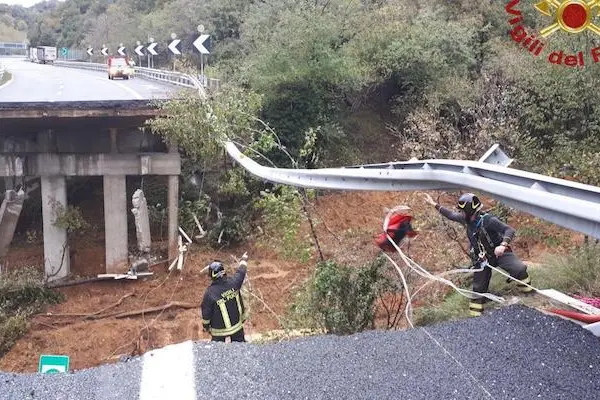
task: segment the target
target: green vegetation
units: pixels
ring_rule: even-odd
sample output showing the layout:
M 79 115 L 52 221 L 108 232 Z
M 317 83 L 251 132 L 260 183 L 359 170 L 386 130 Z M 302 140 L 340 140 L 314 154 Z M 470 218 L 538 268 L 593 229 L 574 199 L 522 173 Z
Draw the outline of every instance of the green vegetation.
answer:
M 22 335 L 26 333 L 28 326 L 27 318 L 35 313 L 39 312 L 45 304 L 53 304 L 61 301 L 61 296 L 55 292 L 45 288 L 42 274 L 37 270 L 32 268 L 18 270 L 14 272 L 3 272 L 0 276 L 0 357 L 2 357 Z
M 12 77 L 11 73 L 7 71 L 5 71 L 0 79 L 0 86 L 1 86 L 10 80 Z
M 137 40 L 145 42 L 150 36 L 164 43 L 174 31 L 180 38 L 195 37 L 197 24 L 203 24 L 212 41 L 211 55 L 205 58 L 207 72 L 221 80 L 220 91 L 210 93 L 206 102 L 190 92 L 161 106 L 167 116 L 148 123 L 152 131 L 179 147 L 183 156 L 180 205 L 183 226 L 195 230 L 195 215 L 207 231 L 205 241 L 219 247 L 255 238 L 278 249 L 282 255 L 306 260 L 310 250 L 320 250 L 314 227 L 320 222 L 310 213 L 316 194 L 259 181 L 233 165 L 222 146 L 224 140 L 234 140 L 246 156 L 277 167 L 312 168 L 417 157 L 478 159 L 493 143 L 500 143 L 515 160 L 514 167 L 599 186 L 600 144 L 600 92 L 596 90 L 596 67 L 588 57 L 585 69 L 548 64 L 545 56 L 535 57 L 510 40 L 504 4 L 498 2 L 393 0 L 350 2 L 342 0 L 208 0 L 201 2 L 190 0 L 70 0 L 46 3 L 28 9 L 6 6 L 0 9 L 1 23 L 21 32 L 26 23 L 31 45 L 49 44 L 78 48 L 123 44 L 131 50 Z M 546 40 L 545 51 L 562 50 L 570 55 L 600 45 L 594 33 L 567 35 L 558 32 Z M 351 326 L 369 326 L 371 293 L 366 296 L 359 315 L 323 315 L 319 324 L 332 331 L 347 332 Z M 156 66 L 199 73 L 199 56 L 186 53 L 175 62 L 163 54 L 156 58 Z M 342 284 L 356 286 L 350 273 L 321 255 L 320 271 L 325 271 Z M 520 232 L 525 240 L 545 240 L 547 245 L 556 245 L 562 238 L 544 235 L 544 225 L 531 225 Z M 547 24 L 547 19 L 522 2 L 528 27 L 541 28 Z M 164 221 L 164 205 L 148 196 L 153 220 Z M 437 318 L 440 310 L 424 310 L 423 321 Z M 449 306 L 459 312 L 461 300 L 450 295 Z M 496 210 L 507 219 L 511 210 L 499 205 Z M 570 290 L 593 290 L 566 282 Z M 301 232 L 302 223 L 309 221 L 311 233 Z M 320 301 L 336 303 L 327 296 Z
M 532 273 L 532 279 L 536 279 L 536 286 L 542 288 L 551 288 L 568 293 L 582 295 L 590 297 L 596 296 L 600 296 L 600 245 L 596 244 L 587 244 L 565 255 L 548 257 L 544 263 L 544 268 L 539 268 L 535 269 L 535 274 Z
M 0 42 L 17 42 L 22 43 L 27 37 L 27 32 L 29 24 L 32 20 L 31 15 L 26 9 L 20 6 L 10 6 L 6 4 L 0 4 Z
M 387 315 L 387 325 L 382 328 L 395 328 L 401 320 L 403 309 L 400 301 L 402 294 L 402 289 L 395 284 L 396 280 L 385 266 L 386 258 L 379 257 L 371 263 L 357 267 L 339 264 L 332 260 L 325 261 L 318 263 L 312 275 L 299 291 L 288 315 L 290 327 L 296 327 L 323 330 L 328 333 L 339 334 L 350 334 L 375 328 L 375 317 L 378 304 L 382 305 Z

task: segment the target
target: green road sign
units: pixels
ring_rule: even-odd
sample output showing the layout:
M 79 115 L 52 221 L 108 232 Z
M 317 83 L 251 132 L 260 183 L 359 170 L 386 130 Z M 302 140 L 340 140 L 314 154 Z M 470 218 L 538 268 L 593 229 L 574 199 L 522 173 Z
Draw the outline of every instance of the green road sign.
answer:
M 46 374 L 54 374 L 63 372 L 64 373 L 68 372 L 69 366 L 69 357 L 61 355 L 42 355 L 40 356 L 38 372 Z
M 62 48 L 62 55 L 65 56 L 68 54 L 68 48 Z

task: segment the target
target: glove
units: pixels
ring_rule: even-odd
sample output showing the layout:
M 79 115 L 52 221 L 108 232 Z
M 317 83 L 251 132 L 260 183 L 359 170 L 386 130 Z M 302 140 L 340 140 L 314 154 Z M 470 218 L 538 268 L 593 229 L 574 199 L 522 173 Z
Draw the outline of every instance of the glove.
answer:
M 242 256 L 242 260 L 245 261 L 249 260 L 248 259 L 248 256 L 246 251 Z
M 210 325 L 206 324 L 203 324 L 203 331 L 205 332 L 209 332 L 210 330 Z

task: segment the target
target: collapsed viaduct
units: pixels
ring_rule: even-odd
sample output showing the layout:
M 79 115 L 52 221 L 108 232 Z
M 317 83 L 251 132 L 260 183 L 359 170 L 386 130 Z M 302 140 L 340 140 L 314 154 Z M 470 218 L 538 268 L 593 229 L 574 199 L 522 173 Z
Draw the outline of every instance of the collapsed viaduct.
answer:
M 70 272 L 69 250 L 66 230 L 54 225 L 55 217 L 52 205 L 55 201 L 67 207 L 67 191 L 66 178 L 72 176 L 103 176 L 105 246 L 105 261 L 106 273 L 125 273 L 129 268 L 128 233 L 127 219 L 126 176 L 160 175 L 168 177 L 168 237 L 169 259 L 173 259 L 177 253 L 178 207 L 179 178 L 181 166 L 179 153 L 176 146 L 167 146 L 161 138 L 141 128 L 147 120 L 159 115 L 159 107 L 147 100 L 116 101 L 17 103 L 0 103 L 0 172 L 5 181 L 7 189 L 32 177 L 40 177 L 41 187 L 45 275 L 51 280 L 64 279 Z M 11 237 L 17 222 L 15 217 L 7 235 L 5 226 L 0 234 Z M 10 218 L 0 223 L 6 225 Z

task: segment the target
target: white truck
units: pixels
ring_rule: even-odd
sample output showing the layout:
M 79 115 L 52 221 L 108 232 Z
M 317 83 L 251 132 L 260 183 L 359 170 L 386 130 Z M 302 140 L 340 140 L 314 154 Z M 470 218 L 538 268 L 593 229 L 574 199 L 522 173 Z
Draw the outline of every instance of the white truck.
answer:
M 37 58 L 37 62 L 45 64 L 48 63 L 53 63 L 57 58 L 57 48 L 49 46 L 38 46 L 36 49 Z

